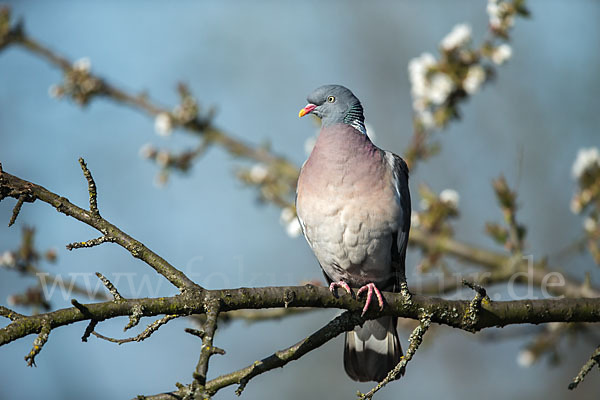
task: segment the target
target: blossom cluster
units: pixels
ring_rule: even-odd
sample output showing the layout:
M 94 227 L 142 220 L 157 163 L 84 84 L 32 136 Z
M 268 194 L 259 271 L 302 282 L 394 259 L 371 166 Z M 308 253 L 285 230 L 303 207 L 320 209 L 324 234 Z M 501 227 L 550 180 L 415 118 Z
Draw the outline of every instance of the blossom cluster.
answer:
M 172 112 L 161 111 L 155 117 L 154 127 L 157 134 L 161 136 L 169 136 L 172 132 L 175 125 L 184 125 L 192 121 L 197 118 L 199 111 L 198 103 L 189 90 L 186 85 L 180 84 L 178 86 L 178 91 L 182 102 L 173 108 Z
M 103 88 L 103 84 L 101 80 L 95 77 L 90 74 L 91 68 L 91 60 L 87 56 L 74 61 L 71 67 L 65 70 L 62 84 L 52 85 L 48 88 L 48 94 L 54 98 L 61 98 L 65 96 L 69 96 L 77 103 L 82 106 L 87 104 L 93 96 L 102 92 Z
M 587 241 L 588 249 L 592 255 L 596 263 L 600 266 L 600 153 L 597 147 L 580 148 L 572 167 L 572 174 L 573 178 L 577 183 L 577 190 L 571 202 L 571 209 L 574 213 L 579 214 L 587 213 L 583 221 L 583 226 Z
M 458 24 L 442 39 L 439 45 L 440 55 L 438 59 L 431 53 L 424 53 L 409 62 L 408 69 L 415 116 L 416 127 L 428 131 L 445 126 L 450 119 L 457 115 L 455 108 L 459 100 L 476 93 L 489 78 L 493 70 L 493 65 L 501 65 L 512 57 L 512 47 L 505 41 L 517 15 L 528 16 L 523 0 L 489 0 L 487 10 L 490 20 L 489 24 L 492 39 L 486 41 L 479 47 L 472 47 L 472 28 L 467 24 Z M 496 43 L 496 39 L 500 39 L 502 43 Z
M 287 235 L 293 238 L 298 237 L 302 233 L 302 229 L 298 219 L 296 213 L 295 209 L 291 207 L 287 207 L 282 209 L 280 216 L 280 222 L 285 228 Z

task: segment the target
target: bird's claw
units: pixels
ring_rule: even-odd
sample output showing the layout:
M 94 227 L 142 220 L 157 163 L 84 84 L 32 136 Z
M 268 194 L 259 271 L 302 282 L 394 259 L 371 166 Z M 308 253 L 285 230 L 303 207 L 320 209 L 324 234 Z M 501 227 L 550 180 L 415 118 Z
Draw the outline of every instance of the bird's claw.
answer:
M 343 281 L 338 281 L 340 282 L 332 282 L 329 287 L 329 289 L 335 296 L 336 292 L 337 287 L 341 287 L 346 290 L 347 293 L 352 294 L 352 293 L 351 289 L 347 283 Z
M 373 293 L 376 295 L 380 309 L 383 310 L 384 306 L 383 297 L 381 293 L 374 283 L 369 283 L 363 286 L 358 290 L 357 295 L 357 299 L 363 291 L 367 291 L 367 296 L 366 301 L 361 314 L 361 318 L 366 313 L 368 309 L 372 299 Z

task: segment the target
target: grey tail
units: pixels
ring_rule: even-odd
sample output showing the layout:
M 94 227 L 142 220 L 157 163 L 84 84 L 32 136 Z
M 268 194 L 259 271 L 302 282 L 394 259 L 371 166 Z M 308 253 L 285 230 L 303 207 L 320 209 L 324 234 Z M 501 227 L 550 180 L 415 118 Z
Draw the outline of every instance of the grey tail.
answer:
M 344 360 L 345 371 L 353 380 L 362 382 L 371 381 L 382 381 L 387 375 L 400 361 L 403 354 L 396 329 L 397 317 L 386 316 L 373 320 L 366 321 L 362 327 L 358 326 L 352 331 L 346 333 L 345 339 Z

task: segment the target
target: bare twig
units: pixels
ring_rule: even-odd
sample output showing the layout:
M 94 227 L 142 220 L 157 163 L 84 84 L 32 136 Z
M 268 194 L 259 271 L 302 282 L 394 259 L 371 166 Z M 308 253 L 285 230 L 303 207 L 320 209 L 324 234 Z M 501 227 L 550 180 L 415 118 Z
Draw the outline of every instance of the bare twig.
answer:
M 411 228 L 409 245 L 420 248 L 425 251 L 439 251 L 463 261 L 483 267 L 494 273 L 506 273 L 506 280 L 514 275 L 516 282 L 526 279 L 529 272 L 534 284 L 540 286 L 547 278 L 547 274 L 552 271 L 562 271 L 569 269 L 565 267 L 549 266 L 543 260 L 532 264 L 530 270 L 524 260 L 517 260 L 511 255 L 483 249 L 454 239 L 443 235 L 430 234 L 420 229 Z M 564 280 L 564 285 L 551 286 L 547 287 L 548 292 L 554 295 L 562 295 L 575 298 L 580 297 L 600 297 L 600 290 L 591 286 L 587 286 L 567 274 L 560 272 Z M 452 290 L 462 286 L 462 281 L 458 279 L 451 283 Z M 516 274 L 522 271 L 526 274 Z
M 138 325 L 141 319 L 144 315 L 144 308 L 143 306 L 138 304 L 133 307 L 132 306 L 132 311 L 129 317 L 129 321 L 127 325 L 125 326 L 123 330 L 126 331 Z
M 86 164 L 84 159 L 80 157 L 78 161 L 79 161 L 81 168 L 86 179 L 88 183 L 89 200 L 90 206 L 90 210 L 95 216 L 100 217 L 100 215 L 97 203 L 97 191 L 95 182 Z
M 101 281 L 113 297 L 115 301 L 120 301 L 124 299 L 120 294 L 114 285 L 105 277 L 99 272 L 95 272 L 96 275 Z
M 29 354 L 25 356 L 25 360 L 28 366 L 36 366 L 35 361 L 35 357 L 40 353 L 42 348 L 48 340 L 51 329 L 49 321 L 44 320 L 42 324 L 41 330 L 38 336 L 33 343 L 33 347 Z
M 217 354 L 225 354 L 221 349 L 215 350 L 213 343 L 215 333 L 217 328 L 219 311 L 221 306 L 219 300 L 216 298 L 207 300 L 205 304 L 206 317 L 206 321 L 203 328 L 202 345 L 199 360 L 197 364 L 196 369 L 193 375 L 194 379 L 192 386 L 192 393 L 195 395 L 200 394 L 204 397 L 205 388 L 209 362 L 212 355 Z
M 89 337 L 93 332 L 99 321 L 92 319 L 87 326 L 83 336 L 81 337 L 82 342 L 87 342 L 87 341 Z
M 121 345 L 122 344 L 132 342 L 140 342 L 148 338 L 162 326 L 171 320 L 177 318 L 177 315 L 166 315 L 166 316 L 155 321 L 151 324 L 147 326 L 145 330 L 139 334 L 137 336 L 123 339 L 117 339 L 108 337 L 98 333 L 98 332 L 93 331 L 90 333 L 101 339 Z
M 15 223 L 19 213 L 26 198 L 26 196 L 25 195 L 21 195 L 20 197 L 19 195 L 17 202 L 14 207 L 13 210 L 11 218 L 8 225 L 9 227 L 11 226 Z
M 25 193 L 28 197 L 26 201 L 40 200 L 53 206 L 60 212 L 79 220 L 96 229 L 106 236 L 114 239 L 114 242 L 125 248 L 135 257 L 141 259 L 176 286 L 183 291 L 189 288 L 201 288 L 192 281 L 182 272 L 142 244 L 103 218 L 93 214 L 73 204 L 66 199 L 53 193 L 42 187 L 23 180 L 1 170 L 0 175 L 0 199 L 7 197 L 18 198 Z
M 589 371 L 596 365 L 600 365 L 600 345 L 592 354 L 590 358 L 583 366 L 580 371 L 570 384 L 567 389 L 572 390 L 576 388 L 580 382 L 582 382 Z
M 205 334 L 204 331 L 196 329 L 189 328 L 185 328 L 185 332 L 198 337 L 201 339 L 203 338 Z
M 353 328 L 362 320 L 357 314 L 346 312 L 335 318 L 325 326 L 306 338 L 292 346 L 276 352 L 272 355 L 262 360 L 254 362 L 253 364 L 240 370 L 218 377 L 208 382 L 206 386 L 207 390 L 211 393 L 215 392 L 219 389 L 234 384 L 239 384 L 236 394 L 240 395 L 249 381 L 256 376 L 276 368 L 282 367 L 288 363 L 298 359 L 307 353 L 319 347 L 340 334 Z
M 421 343 L 425 334 L 429 328 L 431 323 L 431 315 L 424 315 L 421 319 L 419 324 L 410 335 L 409 342 L 410 343 L 405 355 L 401 359 L 401 360 L 388 374 L 383 381 L 379 382 L 375 387 L 365 394 L 358 392 L 359 399 L 371 399 L 374 394 L 390 382 L 396 379 L 397 376 L 404 373 L 407 363 L 411 360 Z
M 108 236 L 102 236 L 97 238 L 91 239 L 87 241 L 81 242 L 74 242 L 66 245 L 67 250 L 71 250 L 75 249 L 84 248 L 94 247 L 107 242 L 116 242 L 116 239 Z
M 485 289 L 481 286 L 477 284 L 470 282 L 464 279 L 462 284 L 466 286 L 477 292 L 475 296 L 471 301 L 468 309 L 464 315 L 466 329 L 471 326 L 475 324 L 481 313 L 482 309 L 482 302 L 485 301 L 489 304 L 490 300 L 487 294 Z
M 0 316 L 5 317 L 11 320 L 11 321 L 15 321 L 21 318 L 24 318 L 25 316 L 14 311 L 9 309 L 9 308 L 2 306 L 0 306 Z

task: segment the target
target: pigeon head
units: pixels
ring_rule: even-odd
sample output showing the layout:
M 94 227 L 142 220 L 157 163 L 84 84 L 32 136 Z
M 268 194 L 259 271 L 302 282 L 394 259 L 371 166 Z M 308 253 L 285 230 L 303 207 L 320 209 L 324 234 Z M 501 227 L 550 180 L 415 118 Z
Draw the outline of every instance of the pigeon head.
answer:
M 310 113 L 322 119 L 322 126 L 326 127 L 330 125 L 344 123 L 354 127 L 362 133 L 366 134 L 366 130 L 364 124 L 363 108 L 360 102 L 350 90 L 340 85 L 324 85 L 314 90 L 307 98 L 309 104 L 299 111 L 299 118 Z

